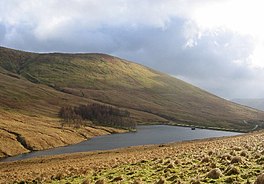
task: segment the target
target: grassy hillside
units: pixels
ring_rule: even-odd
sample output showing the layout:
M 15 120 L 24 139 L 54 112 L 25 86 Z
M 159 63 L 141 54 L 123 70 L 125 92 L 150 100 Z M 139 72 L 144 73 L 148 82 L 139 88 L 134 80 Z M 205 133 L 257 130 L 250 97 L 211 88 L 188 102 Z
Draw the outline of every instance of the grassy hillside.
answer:
M 140 122 L 170 122 L 181 124 L 232 129 L 251 130 L 259 120 L 264 119 L 264 112 L 239 105 L 220 98 L 198 88 L 165 74 L 153 70 L 144 66 L 115 57 L 103 54 L 63 54 L 59 53 L 45 54 L 30 53 L 13 50 L 5 48 L 0 48 L 0 71 L 2 74 L 0 86 L 4 86 L 0 93 L 0 97 L 5 96 L 0 99 L 0 103 L 9 108 L 17 108 L 21 107 L 28 106 L 28 111 L 38 113 L 45 113 L 45 111 L 50 111 L 46 115 L 51 116 L 55 116 L 59 108 L 65 104 L 80 103 L 89 103 L 93 101 L 110 104 L 127 109 L 132 112 L 132 116 Z M 24 83 L 33 87 L 26 88 Z M 245 124 L 243 120 L 244 120 L 253 124 Z
M 86 127 L 82 127 L 77 129 L 70 127 L 66 127 L 62 128 L 58 119 L 40 115 L 28 115 L 12 111 L 8 111 L 1 109 L 0 110 L 0 158 L 2 157 L 11 156 L 36 150 L 40 150 L 52 148 L 80 142 L 86 140 L 95 136 L 104 135 L 112 133 L 117 133 L 124 132 L 124 130 L 120 130 L 113 128 L 108 128 L 97 126 Z
M 60 107 L 67 105 L 76 105 L 81 103 L 86 104 L 96 102 L 87 98 L 83 98 L 58 91 L 45 85 L 32 83 L 18 74 L 6 71 L 6 70 L 0 67 L 0 158 L 2 157 L 11 156 L 35 150 L 40 150 L 77 143 L 95 136 L 119 132 L 124 132 L 124 130 L 118 130 L 113 128 L 97 127 L 99 126 L 82 127 L 77 129 L 72 127 L 61 127 L 60 122 L 57 116 Z M 156 116 L 142 112 L 138 112 L 134 110 L 132 113 L 133 116 L 144 116 L 147 120 L 156 119 Z
M 262 98 L 248 99 L 239 98 L 231 100 L 233 101 L 240 104 L 248 106 L 254 108 L 264 111 L 264 99 Z

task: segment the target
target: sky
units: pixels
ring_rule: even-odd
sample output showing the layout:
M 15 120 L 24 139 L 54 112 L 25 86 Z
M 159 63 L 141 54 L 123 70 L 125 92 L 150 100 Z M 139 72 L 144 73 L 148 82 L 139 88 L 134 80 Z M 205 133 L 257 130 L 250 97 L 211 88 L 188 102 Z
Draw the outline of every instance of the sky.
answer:
M 0 45 L 3 46 L 22 50 L 38 52 L 87 52 L 106 53 L 139 63 L 179 78 L 226 99 L 241 98 L 264 98 L 264 26 L 263 21 L 264 13 L 263 8 L 264 2 L 259 0 L 0 0 Z

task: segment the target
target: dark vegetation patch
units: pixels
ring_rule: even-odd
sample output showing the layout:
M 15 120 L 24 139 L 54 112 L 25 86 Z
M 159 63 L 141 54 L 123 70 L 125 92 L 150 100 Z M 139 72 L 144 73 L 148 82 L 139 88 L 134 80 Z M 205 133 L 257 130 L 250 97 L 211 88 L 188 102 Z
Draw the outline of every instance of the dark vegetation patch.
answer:
M 136 127 L 136 122 L 130 117 L 130 113 L 126 110 L 122 110 L 118 108 L 111 106 L 99 104 L 95 104 L 88 105 L 70 106 L 62 107 L 59 112 L 59 117 L 63 119 L 62 124 L 63 126 L 65 123 L 69 124 L 80 125 L 84 122 L 88 120 L 88 121 L 92 121 L 95 125 L 99 125 L 124 128 L 133 129 L 137 128 Z

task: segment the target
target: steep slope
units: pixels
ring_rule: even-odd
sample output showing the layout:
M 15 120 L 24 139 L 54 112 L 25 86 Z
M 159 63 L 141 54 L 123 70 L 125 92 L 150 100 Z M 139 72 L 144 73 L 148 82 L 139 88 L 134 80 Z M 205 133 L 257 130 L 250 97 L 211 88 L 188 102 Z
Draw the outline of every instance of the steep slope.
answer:
M 95 127 L 83 127 L 76 129 L 69 127 L 62 128 L 60 125 L 60 120 L 56 117 L 60 107 L 68 104 L 75 105 L 80 103 L 94 103 L 94 101 L 87 99 L 83 99 L 79 97 L 60 92 L 44 85 L 32 83 L 16 74 L 10 73 L 2 69 L 0 72 L 0 157 L 10 156 L 35 150 L 41 150 L 76 143 L 98 135 L 103 135 L 116 132 L 124 132 L 113 128 Z
M 245 98 L 244 99 L 242 98 L 236 98 L 238 99 L 233 99 L 232 101 L 246 106 L 258 109 L 264 111 L 264 99 L 262 98 L 249 99 Z
M 153 70 L 144 66 L 115 57 L 103 54 L 64 54 L 58 53 L 46 54 L 42 54 L 23 52 L 0 47 L 0 66 L 13 75 L 17 75 L 30 81 L 35 85 L 48 86 L 54 91 L 58 92 L 67 93 L 70 97 L 75 98 L 79 97 L 80 100 L 72 100 L 76 103 L 85 103 L 90 100 L 110 104 L 127 109 L 133 112 L 133 117 L 143 123 L 156 121 L 161 122 L 172 121 L 181 124 L 193 125 L 211 127 L 220 127 L 230 129 L 241 129 L 248 130 L 252 128 L 252 125 L 244 124 L 243 119 L 254 124 L 259 120 L 264 119 L 264 113 L 260 111 L 233 103 L 208 93 L 198 88 L 165 74 Z M 50 108 L 54 115 L 58 112 L 56 108 Z M 145 119 L 145 115 L 152 117 Z M 57 107 L 61 106 L 63 104 L 58 104 Z

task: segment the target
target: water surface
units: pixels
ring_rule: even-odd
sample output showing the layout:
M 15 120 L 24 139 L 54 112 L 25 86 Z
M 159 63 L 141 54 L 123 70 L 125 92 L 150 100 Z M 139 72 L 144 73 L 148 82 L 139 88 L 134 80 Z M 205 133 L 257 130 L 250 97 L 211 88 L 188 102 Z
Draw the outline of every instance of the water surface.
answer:
M 198 129 L 192 130 L 188 127 L 184 127 L 163 125 L 153 125 L 149 126 L 138 126 L 137 132 L 133 132 L 118 134 L 114 134 L 96 137 L 91 139 L 77 144 L 61 147 L 51 149 L 42 151 L 37 151 L 12 157 L 6 158 L 1 161 L 12 161 L 41 156 L 51 155 L 80 152 L 92 151 L 99 150 L 107 150 L 117 148 L 133 146 L 139 145 L 156 144 L 188 140 L 193 140 L 206 138 L 217 137 L 238 135 L 242 133 L 222 131 L 203 129 Z

